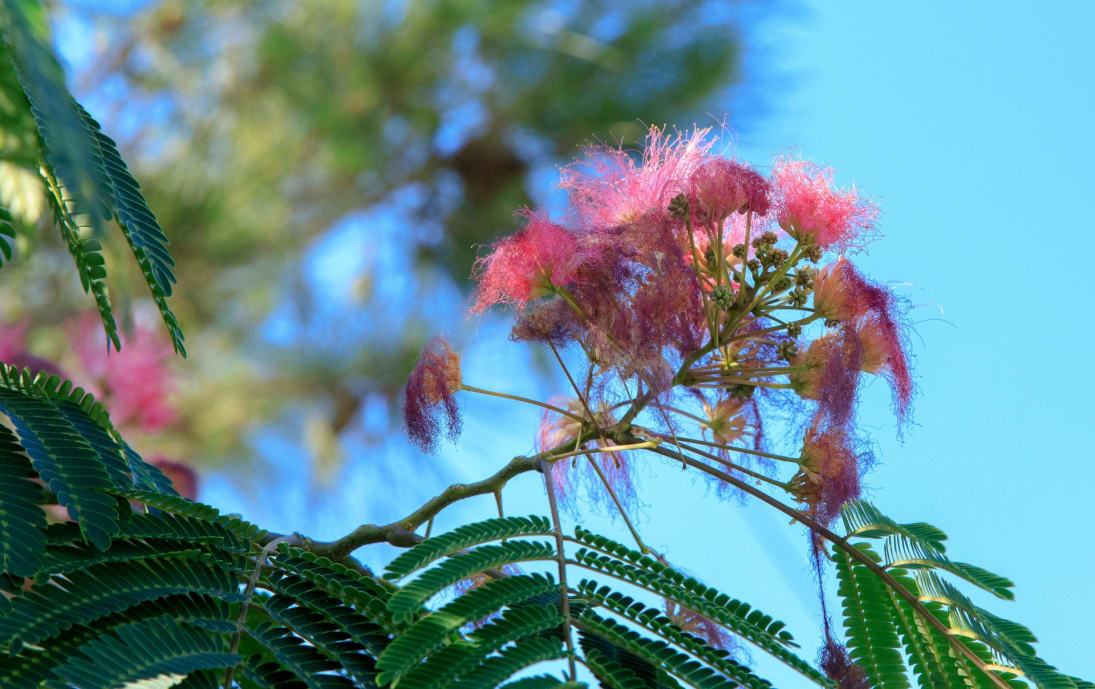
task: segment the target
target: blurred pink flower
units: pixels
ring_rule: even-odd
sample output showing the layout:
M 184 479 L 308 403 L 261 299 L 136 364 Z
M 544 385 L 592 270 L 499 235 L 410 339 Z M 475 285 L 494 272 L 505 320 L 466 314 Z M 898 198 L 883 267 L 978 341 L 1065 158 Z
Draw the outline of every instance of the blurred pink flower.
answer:
M 22 354 L 26 351 L 26 334 L 29 326 L 29 322 L 26 318 L 13 324 L 7 325 L 0 327 L 0 360 L 8 364 L 12 357 Z
M 157 467 L 170 479 L 175 489 L 181 496 L 191 500 L 196 500 L 198 492 L 198 477 L 196 472 L 186 464 L 171 460 L 161 455 L 150 460 L 149 464 Z
M 14 324 L 0 327 L 0 362 L 15 366 L 19 369 L 28 369 L 34 372 L 43 372 L 61 377 L 66 376 L 57 365 L 48 360 L 29 353 L 26 348 L 26 333 L 29 327 L 29 322 L 26 318 Z
M 109 351 L 104 342 L 100 326 L 94 315 L 86 314 L 70 330 L 73 348 L 81 362 L 85 376 L 81 383 L 103 401 L 111 415 L 113 422 L 119 425 L 133 425 L 143 431 L 154 431 L 169 425 L 177 416 L 168 399 L 174 388 L 171 372 L 166 363 L 173 357 L 173 350 L 169 342 L 154 330 L 137 325 L 132 335 L 122 335 L 122 348 L 120 352 Z

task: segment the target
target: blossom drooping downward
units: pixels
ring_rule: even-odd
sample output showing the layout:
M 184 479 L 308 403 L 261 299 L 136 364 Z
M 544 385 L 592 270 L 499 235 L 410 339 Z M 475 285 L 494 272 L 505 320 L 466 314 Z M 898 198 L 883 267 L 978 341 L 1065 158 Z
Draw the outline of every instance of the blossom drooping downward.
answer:
M 817 313 L 831 321 L 844 323 L 845 337 L 849 337 L 852 329 L 860 350 L 860 369 L 865 372 L 884 376 L 889 382 L 893 391 L 895 408 L 900 421 L 904 420 L 910 406 L 913 388 L 899 323 L 900 317 L 897 300 L 891 291 L 866 279 L 855 268 L 852 262 L 843 257 L 820 271 L 815 279 L 814 296 L 814 307 Z
M 844 428 L 827 426 L 820 416 L 806 432 L 802 453 L 802 464 L 799 471 L 792 480 L 793 490 L 797 497 L 806 504 L 810 515 L 823 525 L 828 525 L 838 516 L 841 508 L 846 502 L 859 496 L 861 464 L 868 461 L 869 457 L 856 451 L 849 433 Z
M 778 194 L 776 215 L 779 226 L 796 238 L 811 237 L 818 247 L 845 249 L 859 246 L 875 230 L 874 221 L 878 213 L 877 207 L 859 196 L 855 188 L 843 190 L 834 187 L 832 169 L 818 166 L 808 161 L 779 158 L 773 164 L 773 184 Z
M 583 259 L 589 253 L 581 251 L 575 237 L 566 229 L 534 213 L 521 231 L 496 243 L 490 253 L 475 264 L 479 284 L 471 311 L 479 314 L 494 304 L 507 303 L 521 306 L 551 292 L 554 285 L 565 286 L 573 280 Z
M 407 380 L 404 399 L 404 420 L 410 439 L 424 451 L 433 453 L 442 432 L 451 440 L 455 440 L 463 426 L 460 411 L 455 399 L 455 393 L 461 389 L 462 381 L 459 356 L 442 337 L 434 337 L 426 346 Z

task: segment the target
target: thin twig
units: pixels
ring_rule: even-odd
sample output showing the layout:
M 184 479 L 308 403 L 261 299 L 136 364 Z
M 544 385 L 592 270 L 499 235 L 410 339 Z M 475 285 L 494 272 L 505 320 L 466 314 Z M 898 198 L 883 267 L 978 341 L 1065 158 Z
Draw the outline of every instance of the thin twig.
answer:
M 244 592 L 244 597 L 236 623 L 236 629 L 230 642 L 229 653 L 235 655 L 238 651 L 243 629 L 246 621 L 246 617 L 253 594 L 269 554 L 282 542 L 287 541 L 287 537 L 282 536 L 274 539 L 266 544 L 256 559 L 255 565 Z M 236 665 L 232 665 L 225 670 L 224 689 L 231 689 Z
M 566 577 L 567 564 L 564 547 L 564 540 L 554 488 L 550 475 L 551 465 L 546 459 L 541 459 L 538 465 L 543 478 L 548 499 L 556 541 L 558 566 L 560 583 L 561 611 L 564 618 L 564 638 L 568 652 L 568 662 L 571 682 L 576 680 L 575 652 L 571 628 L 571 615 L 569 601 L 569 589 Z

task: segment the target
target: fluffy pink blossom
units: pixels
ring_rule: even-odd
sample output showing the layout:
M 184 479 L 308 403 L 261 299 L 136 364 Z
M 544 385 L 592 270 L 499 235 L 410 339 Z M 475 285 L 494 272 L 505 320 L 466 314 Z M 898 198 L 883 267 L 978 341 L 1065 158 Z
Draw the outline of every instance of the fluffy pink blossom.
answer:
M 641 161 L 637 163 L 632 156 L 621 148 L 595 146 L 588 149 L 584 159 L 562 169 L 559 186 L 568 193 L 572 218 L 579 227 L 590 228 L 610 226 L 634 222 L 652 210 L 665 211 L 675 195 L 689 192 L 688 184 L 691 174 L 706 162 L 717 158 L 709 152 L 714 142 L 709 136 L 710 128 L 696 128 L 690 133 L 677 132 L 673 137 L 660 128 L 651 126 L 646 138 Z
M 891 291 L 864 278 L 847 258 L 841 257 L 836 261 L 823 268 L 814 279 L 814 307 L 816 312 L 827 319 L 844 322 L 869 314 L 891 314 L 895 308 L 895 297 Z
M 800 239 L 810 236 L 820 248 L 836 247 L 841 250 L 861 245 L 875 230 L 874 222 L 878 212 L 877 207 L 860 196 L 854 187 L 846 190 L 837 189 L 833 183 L 833 169 L 820 167 L 810 162 L 783 157 L 774 161 L 772 179 L 778 197 L 776 215 L 778 224 L 791 235 Z
M 792 366 L 806 369 L 791 374 L 790 379 L 795 391 L 803 398 L 817 401 L 827 423 L 836 427 L 844 427 L 849 424 L 854 413 L 862 362 L 862 346 L 854 332 L 845 327 L 826 334 L 813 341 L 806 350 L 799 353 L 791 362 Z
M 462 428 L 462 418 L 454 394 L 461 389 L 462 379 L 459 356 L 444 338 L 434 337 L 426 346 L 408 377 L 404 397 L 404 422 L 411 440 L 424 451 L 431 452 L 435 450 L 443 425 L 446 437 L 455 440 Z
M 531 214 L 527 224 L 522 230 L 497 242 L 487 256 L 477 261 L 475 270 L 479 284 L 471 311 L 479 314 L 494 304 L 503 303 L 522 305 L 550 293 L 554 285 L 565 286 L 575 278 L 576 272 L 589 252 L 579 247 L 577 240 L 571 232 L 539 215 Z
M 693 211 L 708 221 L 717 223 L 729 215 L 750 210 L 759 215 L 765 215 L 769 208 L 769 182 L 755 170 L 737 161 L 718 157 L 706 161 L 691 173 L 689 180 L 689 195 L 693 203 Z
M 174 357 L 172 346 L 158 331 L 138 325 L 132 335 L 122 334 L 122 349 L 118 352 L 110 352 L 104 343 L 98 321 L 93 315 L 85 314 L 71 331 L 73 347 L 81 362 L 86 378 L 78 381 L 97 395 L 106 406 L 117 425 L 133 425 L 143 431 L 156 431 L 175 421 L 176 412 L 169 401 L 174 385 L 172 374 L 167 363 Z

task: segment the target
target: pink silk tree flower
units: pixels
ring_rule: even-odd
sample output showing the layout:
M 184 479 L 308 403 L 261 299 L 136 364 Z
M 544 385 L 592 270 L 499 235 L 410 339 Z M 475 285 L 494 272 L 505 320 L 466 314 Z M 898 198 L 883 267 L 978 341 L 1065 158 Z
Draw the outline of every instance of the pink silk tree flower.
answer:
M 806 368 L 792 373 L 790 379 L 793 389 L 803 398 L 817 401 L 828 422 L 838 427 L 844 427 L 850 422 L 854 411 L 862 362 L 862 346 L 853 331 L 843 328 L 828 333 L 813 341 L 809 347 L 791 360 L 791 366 Z
M 912 394 L 912 383 L 902 336 L 897 300 L 891 291 L 868 280 L 858 273 L 851 262 L 842 257 L 820 271 L 815 279 L 814 294 L 814 309 L 828 320 L 846 323 L 845 330 L 852 328 L 861 350 L 860 367 L 863 372 L 885 376 L 893 390 L 895 407 L 899 420 L 903 421 L 910 406 Z
M 461 389 L 462 379 L 459 356 L 443 337 L 434 337 L 427 344 L 409 376 L 405 387 L 403 415 L 409 438 L 420 448 L 429 454 L 435 450 L 444 425 L 444 435 L 452 441 L 458 437 L 462 427 L 462 418 L 454 394 Z
M 856 322 L 856 334 L 862 346 L 862 356 L 861 367 L 864 372 L 882 376 L 889 382 L 893 395 L 894 405 L 899 424 L 906 419 L 911 403 L 913 387 L 908 361 L 900 331 L 894 321 L 883 313 L 864 316 Z
M 72 331 L 72 341 L 87 378 L 79 381 L 94 392 L 104 403 L 115 423 L 122 426 L 132 425 L 146 432 L 156 431 L 173 422 L 177 415 L 169 400 L 174 387 L 173 375 L 168 365 L 174 354 L 172 346 L 158 331 L 138 325 L 131 335 L 121 334 L 122 351 L 111 352 L 104 345 L 97 317 L 86 313 Z
M 759 215 L 765 215 L 769 208 L 769 183 L 764 177 L 746 165 L 726 158 L 714 158 L 702 163 L 689 177 L 689 196 L 693 204 L 690 209 L 704 222 L 717 223 L 734 213 L 743 213 L 750 210 Z
M 710 431 L 713 441 L 727 445 L 743 442 L 747 437 L 755 438 L 759 432 L 755 401 L 731 397 L 712 404 L 705 399 L 702 404 L 706 420 L 703 425 L 705 432 Z
M 630 154 L 622 149 L 605 146 L 589 147 L 585 159 L 562 168 L 559 186 L 567 192 L 573 221 L 581 228 L 605 227 L 632 223 L 652 211 L 666 211 L 670 202 L 676 195 L 688 192 L 688 181 L 693 172 L 705 162 L 715 159 L 710 150 L 714 142 L 709 136 L 710 128 L 696 128 L 690 133 L 678 132 L 674 137 L 657 127 L 651 127 L 647 134 L 641 160 L 638 164 Z
M 811 237 L 814 243 L 822 249 L 833 247 L 842 250 L 859 247 L 875 229 L 874 221 L 878 213 L 877 207 L 859 196 L 855 188 L 844 190 L 834 188 L 832 168 L 820 167 L 810 162 L 782 157 L 774 161 L 772 177 L 778 200 L 776 206 L 776 221 L 791 236 L 801 240 Z
M 814 282 L 814 308 L 817 313 L 832 321 L 848 322 L 858 317 L 868 315 L 894 314 L 896 299 L 891 291 L 864 278 L 847 258 L 841 257 L 818 272 Z
M 846 502 L 860 495 L 860 465 L 867 457 L 857 452 L 853 446 L 849 435 L 844 429 L 827 426 L 819 415 L 806 433 L 802 450 L 802 464 L 797 474 L 791 479 L 792 491 L 800 501 L 806 504 L 808 513 L 823 525 L 828 525 L 838 516 L 841 508 Z
M 530 214 L 528 223 L 522 230 L 496 243 L 489 254 L 476 262 L 475 273 L 479 282 L 471 312 L 481 313 L 494 304 L 507 303 L 522 306 L 553 291 L 554 286 L 565 286 L 573 280 L 584 258 L 589 252 L 581 249 L 575 236 L 566 229 L 549 221 L 540 215 Z

